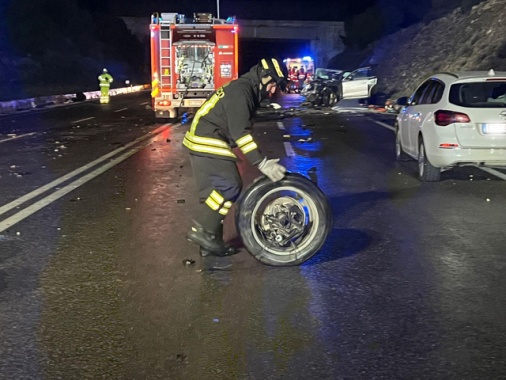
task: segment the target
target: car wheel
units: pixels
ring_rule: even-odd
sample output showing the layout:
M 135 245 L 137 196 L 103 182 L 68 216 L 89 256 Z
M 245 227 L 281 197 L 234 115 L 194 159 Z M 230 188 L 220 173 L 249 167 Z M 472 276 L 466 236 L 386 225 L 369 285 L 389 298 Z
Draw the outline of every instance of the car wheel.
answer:
M 338 101 L 339 100 L 337 94 L 332 90 L 330 90 L 329 95 L 328 101 L 328 105 L 329 107 L 333 107 Z
M 336 104 L 336 96 L 334 92 L 330 89 L 328 88 L 322 91 L 322 106 L 325 107 L 330 107 Z
M 435 167 L 428 161 L 424 144 L 423 139 L 420 139 L 419 145 L 418 162 L 418 176 L 420 181 L 425 182 L 436 182 L 440 180 L 441 170 L 440 168 Z
M 404 161 L 408 159 L 409 158 L 407 154 L 403 152 L 401 140 L 399 127 L 397 126 L 396 125 L 395 142 L 395 148 L 396 160 L 399 161 Z

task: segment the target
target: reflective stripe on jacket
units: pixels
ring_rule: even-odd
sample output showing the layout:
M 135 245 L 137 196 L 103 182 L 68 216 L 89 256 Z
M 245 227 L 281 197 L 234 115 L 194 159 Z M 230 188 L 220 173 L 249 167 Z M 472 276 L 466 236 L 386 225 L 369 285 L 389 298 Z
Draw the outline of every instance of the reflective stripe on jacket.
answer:
M 235 160 L 236 156 L 231 148 L 237 146 L 253 165 L 258 163 L 264 158 L 251 134 L 255 112 L 259 105 L 259 83 L 256 76 L 250 72 L 218 89 L 201 107 L 196 114 L 189 130 L 185 135 L 183 145 L 189 149 L 191 154 Z
M 98 78 L 100 86 L 101 87 L 110 87 L 110 83 L 114 82 L 113 81 L 113 79 L 111 75 L 107 73 L 103 73 L 105 74 L 101 74 Z

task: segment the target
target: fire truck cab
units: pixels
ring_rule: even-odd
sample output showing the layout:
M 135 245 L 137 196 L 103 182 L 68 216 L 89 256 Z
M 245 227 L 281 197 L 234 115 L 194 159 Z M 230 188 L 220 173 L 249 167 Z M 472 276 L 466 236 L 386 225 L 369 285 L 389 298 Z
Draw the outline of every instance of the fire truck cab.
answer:
M 238 27 L 233 17 L 226 20 L 212 18 L 212 14 L 204 13 L 194 14 L 193 20 L 187 20 L 184 15 L 175 13 L 154 13 L 151 18 L 150 28 L 151 50 L 152 98 L 152 106 L 157 118 L 176 118 L 182 114 L 181 110 L 199 108 L 215 90 L 234 79 L 238 78 Z

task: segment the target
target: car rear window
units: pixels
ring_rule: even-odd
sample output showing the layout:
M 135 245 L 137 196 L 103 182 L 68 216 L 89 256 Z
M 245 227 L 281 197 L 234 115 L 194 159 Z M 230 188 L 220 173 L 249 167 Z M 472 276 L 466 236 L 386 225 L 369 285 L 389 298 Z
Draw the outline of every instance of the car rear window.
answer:
M 506 81 L 489 81 L 485 82 L 461 83 L 453 84 L 450 89 L 449 100 L 452 104 L 465 107 L 500 108 L 506 107 Z

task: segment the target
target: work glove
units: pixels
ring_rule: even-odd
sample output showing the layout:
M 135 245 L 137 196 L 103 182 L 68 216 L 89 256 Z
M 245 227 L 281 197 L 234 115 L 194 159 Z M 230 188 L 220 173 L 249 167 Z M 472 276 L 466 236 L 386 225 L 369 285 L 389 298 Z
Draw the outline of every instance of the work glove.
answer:
M 268 160 L 266 157 L 257 165 L 258 169 L 272 181 L 276 182 L 284 178 L 286 172 L 286 168 L 279 163 L 278 165 L 279 159 L 272 159 Z

